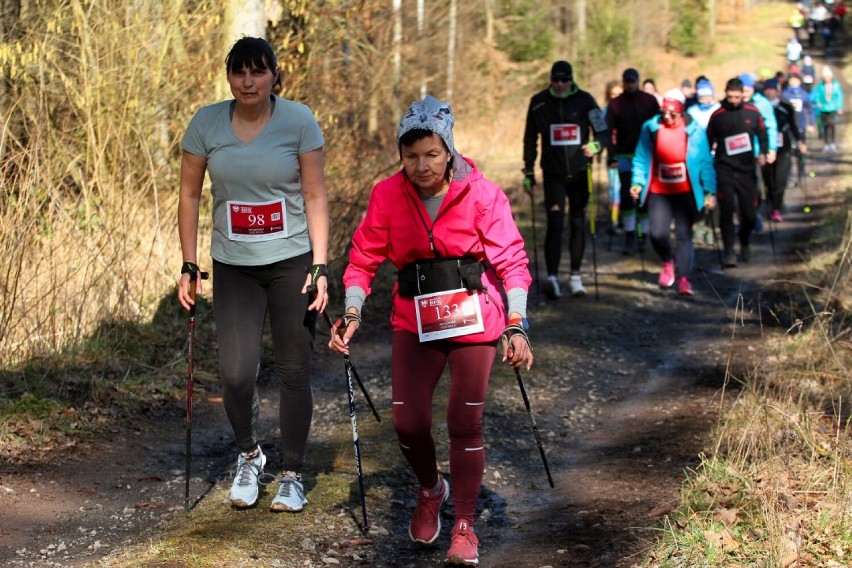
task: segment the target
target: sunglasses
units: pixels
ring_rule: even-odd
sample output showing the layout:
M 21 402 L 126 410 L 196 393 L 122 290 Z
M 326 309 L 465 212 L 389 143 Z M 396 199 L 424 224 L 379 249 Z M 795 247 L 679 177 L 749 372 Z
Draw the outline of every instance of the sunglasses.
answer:
M 551 81 L 554 82 L 563 83 L 572 81 L 572 77 L 560 76 L 551 76 Z

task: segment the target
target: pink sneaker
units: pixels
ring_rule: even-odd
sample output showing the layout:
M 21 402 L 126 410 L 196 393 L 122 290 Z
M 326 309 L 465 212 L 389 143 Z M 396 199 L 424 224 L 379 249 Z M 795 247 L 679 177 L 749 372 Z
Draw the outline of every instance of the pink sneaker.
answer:
M 684 296 L 693 296 L 693 290 L 690 282 L 685 276 L 681 276 L 678 280 L 678 291 L 679 295 Z
M 783 221 L 783 217 L 780 211 L 776 209 L 772 211 L 770 215 L 770 219 L 774 222 L 781 222 Z
M 675 282 L 675 266 L 673 262 L 662 262 L 662 269 L 658 281 L 660 287 L 664 288 L 668 288 L 672 286 Z
M 478 540 L 472 527 L 467 520 L 461 519 L 456 521 L 454 528 L 451 534 L 451 543 L 446 558 L 445 563 L 449 565 L 453 565 L 474 566 L 478 564 Z
M 424 544 L 431 544 L 439 535 L 441 526 L 440 517 L 440 509 L 449 497 L 450 489 L 448 482 L 439 474 L 439 478 L 441 485 L 440 491 L 436 496 L 431 489 L 422 487 L 418 491 L 418 503 L 413 513 L 409 528 L 409 534 L 412 540 Z

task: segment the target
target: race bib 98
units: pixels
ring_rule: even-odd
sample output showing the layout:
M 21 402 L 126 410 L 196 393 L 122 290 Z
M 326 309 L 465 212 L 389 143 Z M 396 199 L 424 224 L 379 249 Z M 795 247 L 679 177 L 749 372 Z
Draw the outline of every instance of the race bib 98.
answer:
M 286 215 L 284 199 L 274 201 L 254 203 L 231 201 L 227 201 L 228 239 L 235 241 L 255 242 L 287 238 Z

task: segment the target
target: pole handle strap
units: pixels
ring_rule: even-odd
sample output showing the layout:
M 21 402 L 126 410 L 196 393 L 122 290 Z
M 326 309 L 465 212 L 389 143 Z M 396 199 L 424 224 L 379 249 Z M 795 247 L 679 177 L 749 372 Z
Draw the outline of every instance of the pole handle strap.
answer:
M 531 352 L 533 351 L 528 334 L 521 324 L 512 323 L 504 329 L 501 335 L 501 339 L 507 346 L 511 346 L 511 339 L 516 335 L 520 335 L 527 344 Z
M 350 323 L 354 322 L 358 325 L 356 329 L 360 329 L 362 323 L 362 319 L 360 315 L 355 313 L 346 312 L 343 316 L 335 321 L 332 327 L 332 331 L 340 330 L 336 332 L 342 336 Z

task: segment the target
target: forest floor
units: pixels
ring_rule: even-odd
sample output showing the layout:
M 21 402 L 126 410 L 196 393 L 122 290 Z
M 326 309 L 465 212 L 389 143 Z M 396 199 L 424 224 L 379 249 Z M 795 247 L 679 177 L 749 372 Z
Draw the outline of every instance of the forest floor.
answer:
M 656 285 L 657 262 L 652 252 L 630 257 L 621 255 L 621 237 L 597 236 L 598 300 L 595 295 L 591 253 L 585 262 L 587 297 L 534 302 L 530 314 L 536 358 L 534 369 L 523 374 L 555 483 L 550 489 L 514 376 L 497 363 L 486 412 L 487 468 L 480 498 L 477 531 L 480 538 L 482 567 L 629 566 L 640 563 L 663 518 L 676 505 L 685 472 L 699 463 L 698 454 L 712 444 L 711 432 L 736 382 L 725 378 L 743 377 L 768 342 L 783 336 L 788 323 L 778 320 L 787 298 L 772 281 L 792 278 L 809 241 L 810 233 L 830 201 L 833 168 L 847 160 L 844 154 L 813 156 L 809 196 L 812 213 L 803 213 L 803 190 L 791 189 L 785 221 L 755 237 L 753 262 L 720 273 L 715 247 L 700 244 L 696 250 L 695 297 L 681 297 Z M 5 566 L 81 566 L 145 541 L 183 516 L 183 408 L 180 400 L 169 400 L 113 424 L 99 435 L 37 457 L 0 465 L 0 562 Z M 413 502 L 414 481 L 401 462 L 379 470 L 364 466 L 371 530 L 359 537 L 360 518 L 350 445 L 341 449 L 340 463 L 309 463 L 309 474 L 340 469 L 352 482 L 351 500 L 324 512 L 333 521 L 298 554 L 273 557 L 262 566 L 316 566 L 331 558 L 343 565 L 422 566 L 441 564 L 450 537 L 446 528 L 432 548 L 421 549 L 408 541 L 407 524 Z M 207 385 L 195 402 L 193 495 L 223 507 L 234 450 L 215 385 Z M 353 360 L 384 421 L 376 426 L 357 390 L 362 454 L 394 452 L 396 444 L 389 418 L 389 332 L 385 326 L 373 322 L 353 347 Z M 317 349 L 313 445 L 340 445 L 349 427 L 341 361 L 322 348 Z M 267 380 L 261 385 L 264 410 L 261 422 L 272 464 L 276 464 L 274 390 Z M 445 426 L 437 421 L 440 455 L 447 456 Z M 269 515 L 262 506 L 243 513 L 247 521 Z M 445 511 L 445 526 L 451 522 L 450 506 Z
M 715 246 L 704 243 L 697 245 L 692 298 L 657 287 L 658 258 L 650 249 L 642 255 L 622 256 L 622 236 L 607 237 L 600 212 L 597 238 L 589 243 L 583 269 L 589 296 L 553 301 L 532 297 L 529 316 L 536 363 L 531 371 L 522 373 L 555 484 L 550 488 L 514 375 L 497 361 L 486 408 L 487 461 L 475 528 L 480 539 L 480 565 L 486 568 L 553 567 L 627 567 L 641 565 L 667 514 L 676 507 L 683 478 L 713 444 L 712 431 L 726 405 L 736 396 L 736 380 L 748 374 L 769 343 L 782 339 L 790 325 L 784 315 L 789 296 L 781 282 L 795 279 L 822 215 L 834 205 L 833 194 L 846 188 L 851 162 L 848 153 L 824 154 L 817 140 L 807 167 L 815 173 L 805 187 L 790 187 L 786 219 L 754 236 L 752 262 L 721 271 Z M 356 390 L 370 529 L 362 531 L 342 361 L 323 347 L 328 335 L 322 323 L 318 334 L 314 380 L 315 408 L 306 475 L 309 504 L 303 516 L 268 514 L 269 491 L 256 509 L 228 514 L 229 523 L 203 528 L 210 509 L 225 509 L 235 451 L 215 381 L 201 380 L 195 403 L 193 442 L 192 513 L 184 513 L 184 405 L 179 398 L 159 400 L 129 416 L 104 410 L 106 425 L 95 434 L 48 449 L 38 448 L 0 463 L 0 563 L 4 566 L 84 566 L 88 565 L 203 566 L 219 564 L 172 559 L 166 550 L 158 560 L 150 548 L 166 534 L 178 532 L 219 540 L 226 548 L 240 547 L 237 525 L 310 523 L 311 536 L 295 538 L 282 527 L 271 549 L 237 551 L 228 566 L 441 566 L 449 541 L 452 506 L 444 508 L 444 529 L 433 547 L 422 548 L 409 541 L 407 527 L 414 501 L 415 481 L 399 457 L 390 419 L 390 353 L 386 311 L 374 307 L 354 346 L 352 357 L 383 421 L 377 425 Z M 263 410 L 260 429 L 272 468 L 278 463 L 276 389 L 266 377 L 260 383 Z M 332 475 L 350 487 L 343 502 L 316 503 L 311 496 Z M 442 469 L 448 473 L 446 433 L 442 408 L 436 407 L 436 432 Z M 518 213 L 519 224 L 529 224 L 528 216 Z M 539 246 L 544 226 L 537 218 Z M 526 196 L 517 191 L 519 212 Z M 597 286 L 593 272 L 593 255 L 597 262 Z M 201 339 L 199 349 L 212 348 Z

